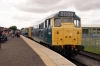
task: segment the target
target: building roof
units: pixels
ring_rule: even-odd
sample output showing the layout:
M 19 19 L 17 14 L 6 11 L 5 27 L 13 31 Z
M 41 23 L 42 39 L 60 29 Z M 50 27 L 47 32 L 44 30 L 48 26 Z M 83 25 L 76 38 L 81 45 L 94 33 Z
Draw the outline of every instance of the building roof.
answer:
M 100 24 L 82 24 L 82 27 L 94 28 L 95 27 L 96 28 L 100 28 Z
M 3 28 L 5 27 L 0 27 L 1 30 L 5 29 Z

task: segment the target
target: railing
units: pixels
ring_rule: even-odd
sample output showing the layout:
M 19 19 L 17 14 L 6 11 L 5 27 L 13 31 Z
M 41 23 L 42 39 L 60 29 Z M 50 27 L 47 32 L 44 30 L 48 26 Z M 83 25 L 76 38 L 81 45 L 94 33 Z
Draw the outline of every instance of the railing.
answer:
M 82 45 L 86 46 L 85 47 L 85 50 L 88 51 L 95 53 L 100 54 L 100 34 L 83 34 L 82 39 Z

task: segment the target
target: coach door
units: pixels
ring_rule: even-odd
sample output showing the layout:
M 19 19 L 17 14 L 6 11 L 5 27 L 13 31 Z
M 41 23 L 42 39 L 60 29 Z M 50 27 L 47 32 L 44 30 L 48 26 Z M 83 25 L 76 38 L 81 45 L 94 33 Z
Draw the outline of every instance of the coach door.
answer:
M 52 29 L 52 26 L 51 19 L 47 19 L 45 22 L 45 41 L 49 44 L 51 44 L 52 36 L 52 31 L 51 33 Z

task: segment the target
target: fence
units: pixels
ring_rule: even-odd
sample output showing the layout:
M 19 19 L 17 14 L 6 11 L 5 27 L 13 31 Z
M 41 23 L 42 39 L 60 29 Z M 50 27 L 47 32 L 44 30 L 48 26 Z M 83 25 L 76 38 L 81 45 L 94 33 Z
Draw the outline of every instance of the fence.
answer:
M 86 46 L 85 47 L 85 50 L 88 51 L 95 53 L 100 54 L 100 34 L 83 34 L 82 37 L 82 45 Z

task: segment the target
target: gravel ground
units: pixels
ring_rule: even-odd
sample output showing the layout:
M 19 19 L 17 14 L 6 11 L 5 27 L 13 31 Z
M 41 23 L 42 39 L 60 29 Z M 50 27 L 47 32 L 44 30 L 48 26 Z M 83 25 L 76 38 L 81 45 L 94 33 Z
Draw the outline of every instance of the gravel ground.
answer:
M 35 50 L 33 50 L 26 44 L 22 38 L 16 38 L 18 37 L 13 38 L 9 37 L 8 40 L 9 41 L 5 41 L 7 42 L 1 44 L 0 55 L 0 66 L 46 66 L 39 56 L 33 51 Z

